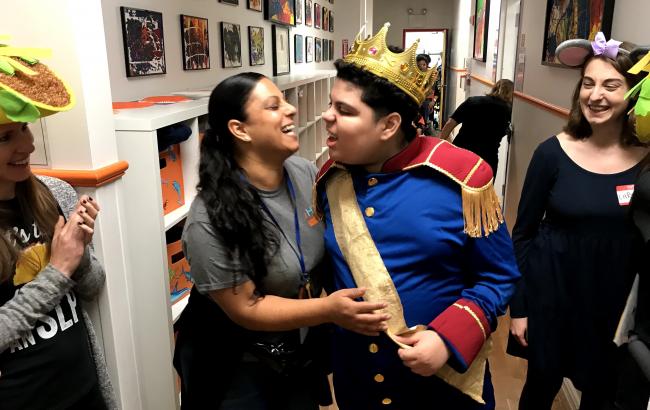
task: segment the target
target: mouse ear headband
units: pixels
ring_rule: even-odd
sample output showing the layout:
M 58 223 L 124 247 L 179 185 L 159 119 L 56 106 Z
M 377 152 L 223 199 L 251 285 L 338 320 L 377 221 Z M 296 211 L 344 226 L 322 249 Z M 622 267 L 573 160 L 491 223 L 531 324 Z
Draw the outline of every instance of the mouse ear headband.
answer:
M 614 61 L 619 53 L 630 55 L 628 51 L 620 48 L 621 42 L 613 39 L 607 40 L 602 32 L 598 32 L 595 37 L 594 41 L 590 41 L 585 39 L 572 39 L 562 42 L 556 49 L 555 56 L 560 63 L 569 67 L 578 67 L 583 65 L 589 57 L 602 55 Z
M 631 51 L 630 56 L 634 61 L 639 60 L 628 72 L 637 75 L 644 71 L 649 74 L 644 78 L 634 87 L 627 92 L 625 96 L 626 99 L 632 99 L 638 96 L 635 104 L 632 110 L 634 112 L 636 136 L 642 143 L 650 143 L 650 81 L 648 80 L 650 77 L 650 46 L 640 46 Z

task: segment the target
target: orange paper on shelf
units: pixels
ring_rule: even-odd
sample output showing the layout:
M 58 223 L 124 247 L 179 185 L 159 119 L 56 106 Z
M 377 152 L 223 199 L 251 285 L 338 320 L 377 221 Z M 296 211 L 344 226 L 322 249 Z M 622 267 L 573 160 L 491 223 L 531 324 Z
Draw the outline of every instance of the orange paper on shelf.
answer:
M 174 210 L 179 208 L 184 205 L 184 188 L 182 166 L 182 162 L 180 154 L 180 148 L 179 144 L 173 144 L 165 150 L 159 153 L 160 169 L 161 182 L 162 190 L 163 208 L 165 215 Z
M 170 296 L 172 304 L 188 295 L 193 285 L 189 264 L 183 253 L 181 240 L 178 240 L 167 245 L 167 253 L 169 276 L 170 292 Z
M 153 102 L 143 101 L 130 101 L 126 102 L 113 102 L 111 107 L 115 110 L 120 109 L 128 109 L 141 108 L 148 107 L 154 105 Z
M 182 96 L 174 95 L 167 96 L 153 96 L 147 97 L 142 99 L 143 102 L 148 102 L 158 104 L 169 104 L 186 101 L 190 101 L 190 99 L 186 97 Z

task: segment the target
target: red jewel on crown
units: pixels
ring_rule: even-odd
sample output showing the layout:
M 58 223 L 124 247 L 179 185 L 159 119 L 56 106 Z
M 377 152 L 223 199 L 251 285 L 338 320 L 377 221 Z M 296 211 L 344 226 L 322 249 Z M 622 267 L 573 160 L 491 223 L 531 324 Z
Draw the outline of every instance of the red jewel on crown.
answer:
M 369 54 L 373 55 L 373 56 L 377 54 L 378 50 L 377 48 L 373 46 L 374 47 L 369 48 L 369 51 L 368 49 Z

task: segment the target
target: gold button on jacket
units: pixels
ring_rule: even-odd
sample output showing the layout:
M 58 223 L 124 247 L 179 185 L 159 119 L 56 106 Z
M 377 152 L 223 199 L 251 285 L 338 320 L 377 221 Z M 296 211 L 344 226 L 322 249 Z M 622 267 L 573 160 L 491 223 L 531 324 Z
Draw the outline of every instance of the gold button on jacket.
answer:
M 375 211 L 373 207 L 367 207 L 365 210 L 365 215 L 368 217 L 372 217 L 375 213 Z

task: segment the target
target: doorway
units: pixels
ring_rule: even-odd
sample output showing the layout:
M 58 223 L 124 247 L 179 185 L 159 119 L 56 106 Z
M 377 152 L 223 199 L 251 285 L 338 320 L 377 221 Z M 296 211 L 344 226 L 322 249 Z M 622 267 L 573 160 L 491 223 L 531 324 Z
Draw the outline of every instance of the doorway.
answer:
M 419 39 L 420 41 L 416 52 L 419 54 L 425 54 L 429 56 L 431 60 L 429 67 L 437 70 L 438 76 L 430 97 L 432 104 L 430 118 L 424 121 L 430 121 L 431 130 L 435 136 L 441 129 L 446 119 L 446 114 L 445 110 L 446 106 L 446 88 L 445 79 L 447 64 L 447 54 L 448 29 L 403 29 L 403 47 L 406 49 Z

